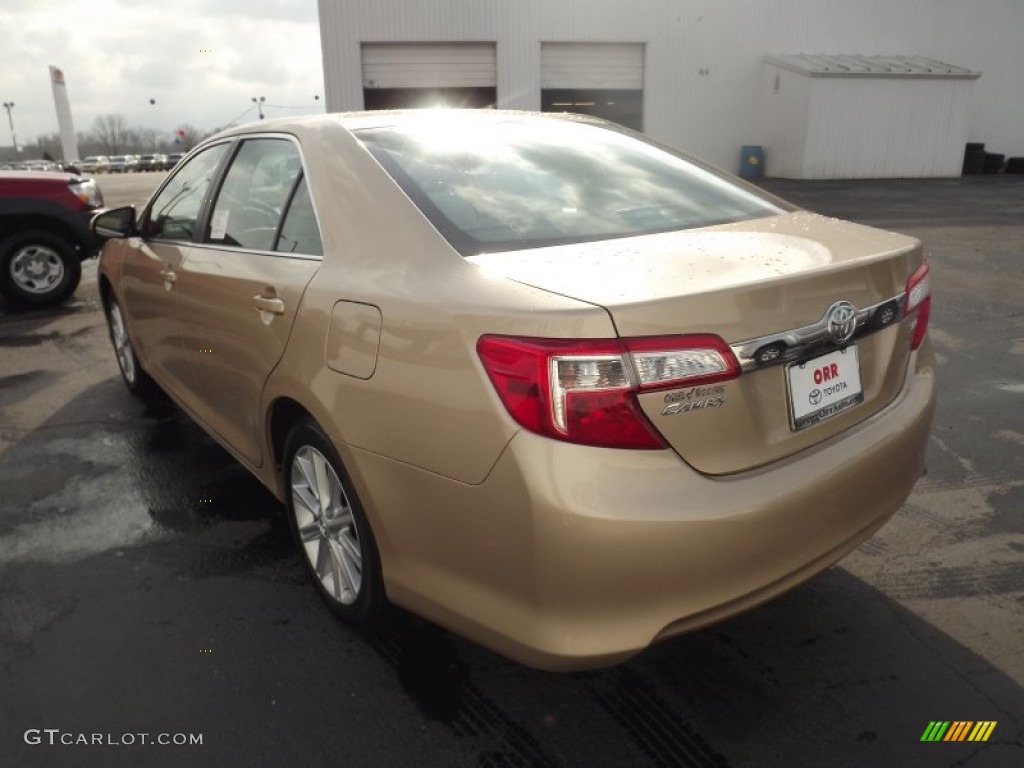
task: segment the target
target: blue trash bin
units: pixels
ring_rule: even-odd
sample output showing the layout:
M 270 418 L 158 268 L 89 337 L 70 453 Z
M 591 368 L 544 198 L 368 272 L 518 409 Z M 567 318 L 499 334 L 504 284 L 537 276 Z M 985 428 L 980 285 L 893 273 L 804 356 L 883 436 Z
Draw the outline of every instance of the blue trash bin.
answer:
M 762 146 L 758 145 L 743 145 L 741 151 L 740 176 L 744 178 L 760 178 L 764 176 L 764 151 Z

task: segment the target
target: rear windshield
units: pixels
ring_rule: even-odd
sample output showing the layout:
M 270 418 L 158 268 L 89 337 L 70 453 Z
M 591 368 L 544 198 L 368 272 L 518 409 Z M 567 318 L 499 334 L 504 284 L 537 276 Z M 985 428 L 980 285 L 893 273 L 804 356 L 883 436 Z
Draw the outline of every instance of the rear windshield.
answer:
M 629 134 L 586 124 L 559 120 L 482 122 L 439 117 L 410 124 L 359 130 L 355 134 L 452 246 L 463 255 L 532 248 L 695 228 L 778 214 L 782 209 L 706 167 Z

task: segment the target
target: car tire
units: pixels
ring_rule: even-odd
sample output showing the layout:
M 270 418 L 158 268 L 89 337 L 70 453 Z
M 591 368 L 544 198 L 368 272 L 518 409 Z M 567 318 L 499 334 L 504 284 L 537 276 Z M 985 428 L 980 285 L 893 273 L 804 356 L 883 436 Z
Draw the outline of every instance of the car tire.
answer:
M 1005 160 L 1005 155 L 1000 153 L 986 153 L 983 168 L 985 174 L 996 174 L 1002 171 Z
M 125 317 L 116 299 L 112 297 L 107 301 L 105 313 L 111 342 L 114 348 L 115 355 L 122 380 L 129 391 L 139 399 L 148 402 L 154 399 L 161 392 L 153 380 L 142 367 L 134 351 Z
M 986 154 L 984 150 L 976 150 L 968 149 L 965 154 L 962 172 L 963 175 L 981 175 L 984 171 Z
M 388 603 L 383 584 L 379 556 L 372 530 L 349 478 L 333 446 L 316 423 L 305 418 L 293 427 L 285 442 L 283 470 L 287 509 L 291 529 L 306 570 L 321 596 L 335 615 L 360 632 L 371 633 L 380 628 L 386 615 Z
M 42 306 L 60 303 L 73 294 L 81 279 L 81 261 L 75 247 L 64 238 L 42 230 L 21 230 L 0 242 L 0 293 L 10 302 L 24 306 Z

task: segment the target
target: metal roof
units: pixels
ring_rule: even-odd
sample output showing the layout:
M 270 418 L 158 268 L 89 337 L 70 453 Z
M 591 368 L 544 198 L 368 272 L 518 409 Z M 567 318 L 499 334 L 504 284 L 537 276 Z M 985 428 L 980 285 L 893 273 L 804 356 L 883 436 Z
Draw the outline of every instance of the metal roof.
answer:
M 768 63 L 812 77 L 897 77 L 976 78 L 981 76 L 981 72 L 920 56 L 888 55 L 837 55 L 815 54 L 768 54 L 763 59 Z

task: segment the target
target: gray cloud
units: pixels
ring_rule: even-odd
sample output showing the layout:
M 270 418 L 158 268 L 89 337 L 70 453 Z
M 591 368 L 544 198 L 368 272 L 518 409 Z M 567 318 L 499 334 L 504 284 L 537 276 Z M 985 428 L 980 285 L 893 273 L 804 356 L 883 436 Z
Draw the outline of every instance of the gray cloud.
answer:
M 250 107 L 252 95 L 265 95 L 269 104 L 309 107 L 305 110 L 283 111 L 267 107 L 269 116 L 321 111 L 323 102 L 312 99 L 323 91 L 319 33 L 315 0 L 184 0 L 163 4 L 140 0 L 94 0 L 88 3 L 70 3 L 53 0 L 4 0 L 0 15 L 0 99 L 17 103 L 13 114 L 21 142 L 58 130 L 46 65 L 53 64 L 64 70 L 77 131 L 88 129 L 98 114 L 122 113 L 129 123 L 168 132 L 183 122 L 207 129 L 225 124 Z M 8 127 L 0 122 L 0 146 L 10 145 Z

